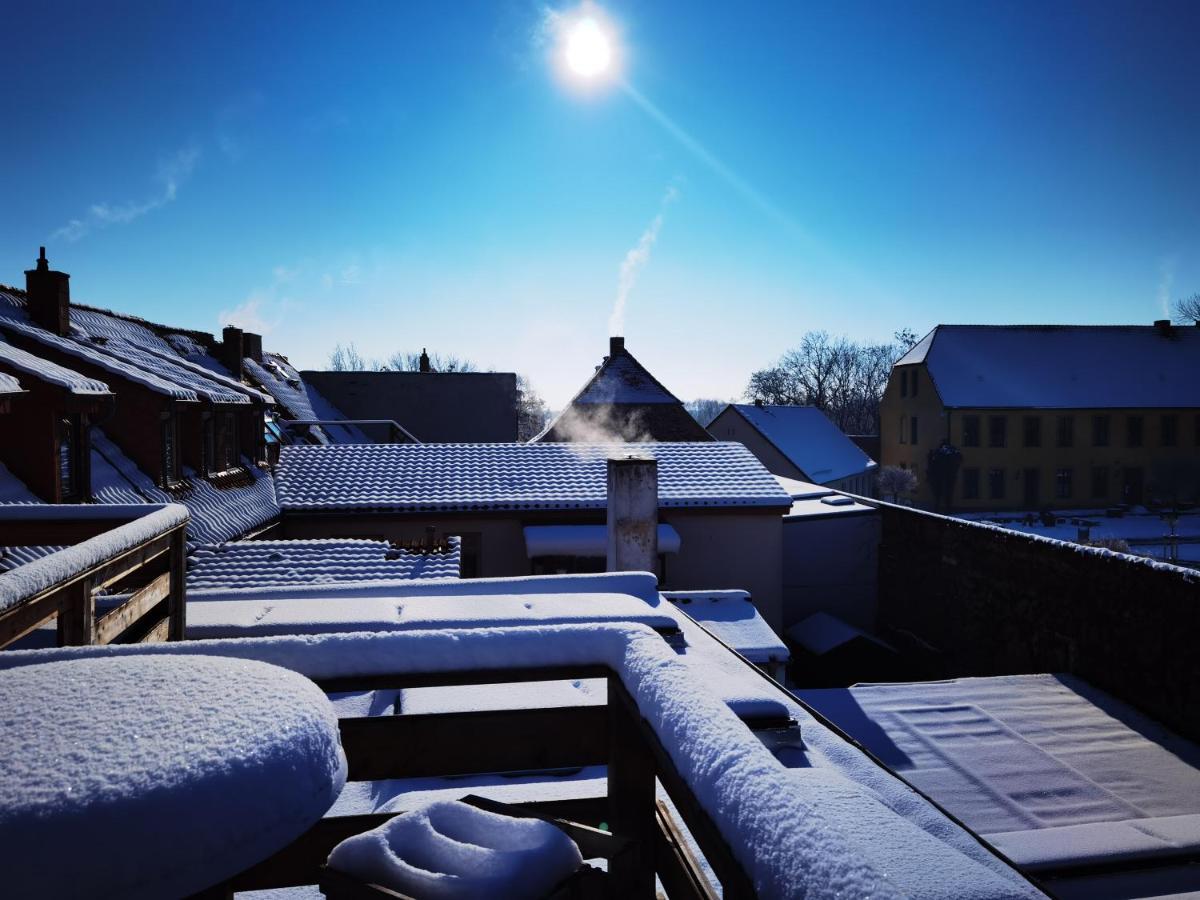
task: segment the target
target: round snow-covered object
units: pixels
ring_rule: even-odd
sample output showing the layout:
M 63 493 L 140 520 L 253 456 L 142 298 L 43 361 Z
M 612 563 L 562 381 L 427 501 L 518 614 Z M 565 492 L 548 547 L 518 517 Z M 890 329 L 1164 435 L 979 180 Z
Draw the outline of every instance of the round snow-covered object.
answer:
M 113 657 L 57 661 L 0 671 L 0 867 L 4 897 L 181 897 L 213 885 L 278 851 L 322 817 L 339 794 L 347 776 L 335 715 L 327 698 L 310 680 L 288 670 L 258 662 L 191 655 Z

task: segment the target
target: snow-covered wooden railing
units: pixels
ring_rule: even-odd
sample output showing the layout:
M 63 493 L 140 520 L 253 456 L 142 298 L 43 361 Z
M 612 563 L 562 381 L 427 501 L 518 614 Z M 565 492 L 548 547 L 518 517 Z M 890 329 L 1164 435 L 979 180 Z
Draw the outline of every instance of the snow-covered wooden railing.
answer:
M 58 645 L 81 645 L 136 641 L 183 640 L 185 628 L 185 569 L 187 510 L 183 505 L 29 505 L 0 506 L 0 545 L 43 546 L 69 545 L 64 549 L 0 575 L 0 648 L 6 647 L 57 615 Z M 97 617 L 97 593 L 107 588 L 128 597 Z

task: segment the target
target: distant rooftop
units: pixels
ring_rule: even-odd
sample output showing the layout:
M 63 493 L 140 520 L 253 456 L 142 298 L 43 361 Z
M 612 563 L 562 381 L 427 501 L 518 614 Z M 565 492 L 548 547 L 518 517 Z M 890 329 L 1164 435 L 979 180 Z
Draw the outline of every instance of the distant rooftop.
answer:
M 1155 408 L 1200 407 L 1200 326 L 1011 326 L 939 325 L 898 361 L 896 366 L 925 363 L 943 403 L 949 407 L 1033 408 Z
M 873 468 L 877 465 L 819 409 L 811 406 L 732 404 L 733 408 L 813 482 L 822 484 L 858 474 Z
M 606 458 L 631 453 L 649 454 L 658 460 L 658 493 L 661 507 L 789 507 L 790 497 L 745 447 L 738 443 L 684 442 L 649 444 L 466 444 L 298 446 L 283 447 L 275 485 L 282 509 L 369 509 L 398 511 L 512 509 L 604 509 L 606 504 Z

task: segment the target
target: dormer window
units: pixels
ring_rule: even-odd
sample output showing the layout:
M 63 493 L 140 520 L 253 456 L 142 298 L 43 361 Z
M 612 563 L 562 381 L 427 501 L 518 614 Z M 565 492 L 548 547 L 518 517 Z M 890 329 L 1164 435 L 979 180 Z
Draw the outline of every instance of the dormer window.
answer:
M 179 462 L 177 424 L 176 417 L 171 414 L 164 414 L 161 424 L 160 440 L 161 444 L 162 476 L 162 486 L 169 487 L 179 480 Z
M 203 456 L 206 475 L 211 477 L 237 468 L 239 464 L 239 448 L 237 415 L 231 412 L 218 412 L 204 419 L 203 424 Z
M 82 472 L 79 428 L 80 424 L 77 417 L 67 417 L 58 422 L 58 464 L 59 494 L 61 502 L 80 502 L 84 499 L 82 487 Z

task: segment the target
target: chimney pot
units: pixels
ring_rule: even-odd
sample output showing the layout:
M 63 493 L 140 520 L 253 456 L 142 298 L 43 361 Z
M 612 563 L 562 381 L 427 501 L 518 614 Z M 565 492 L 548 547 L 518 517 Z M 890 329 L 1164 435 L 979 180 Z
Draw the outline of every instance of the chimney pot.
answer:
M 223 341 L 222 346 L 221 360 L 226 367 L 232 373 L 235 378 L 240 378 L 242 374 L 242 361 L 245 355 L 243 330 L 231 325 L 224 328 L 222 334 Z
M 428 373 L 432 371 L 430 359 L 426 351 L 426 348 L 423 348 L 419 361 L 419 371 L 423 373 Z
M 609 347 L 609 356 L 612 357 L 624 352 L 624 337 L 610 336 Z

